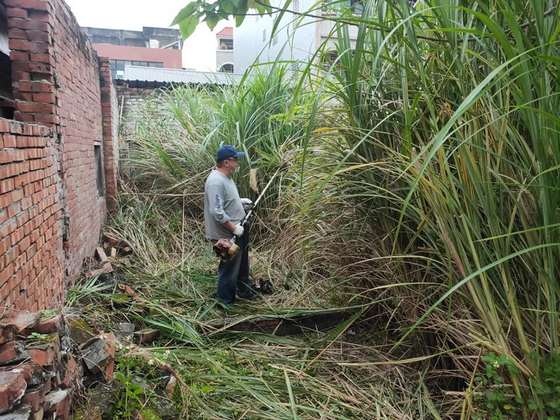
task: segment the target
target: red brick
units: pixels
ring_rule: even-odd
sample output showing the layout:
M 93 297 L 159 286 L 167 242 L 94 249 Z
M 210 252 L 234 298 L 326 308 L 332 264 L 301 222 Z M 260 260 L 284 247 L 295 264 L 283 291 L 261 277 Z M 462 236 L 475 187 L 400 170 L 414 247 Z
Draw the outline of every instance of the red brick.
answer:
M 50 346 L 46 346 L 45 348 L 28 348 L 27 351 L 31 358 L 32 362 L 38 365 L 43 367 L 52 366 L 55 361 L 57 356 L 54 348 Z
M 20 189 L 19 189 L 11 192 L 11 198 L 12 202 L 16 202 L 22 199 L 24 195 L 22 190 Z
M 10 54 L 10 59 L 12 62 L 19 61 L 29 61 L 30 55 L 28 52 L 24 51 L 12 51 Z
M 14 245 L 21 241 L 24 237 L 24 233 L 23 228 L 18 228 L 17 230 L 10 235 L 11 243 L 13 245 Z
M 50 39 L 48 32 L 44 31 L 36 30 L 28 30 L 26 31 L 27 37 L 30 41 L 39 42 L 46 42 L 48 43 Z
M 23 113 L 20 111 L 16 111 L 14 114 L 14 118 L 18 120 L 18 121 L 27 122 L 34 122 L 34 119 L 33 114 L 29 114 Z
M 51 55 L 47 54 L 30 54 L 30 60 L 34 62 L 47 63 L 52 63 L 52 60 Z
M 11 194 L 7 193 L 3 193 L 5 194 L 0 195 L 0 209 L 4 209 L 8 207 L 11 202 Z M 7 178 L 4 174 L 3 170 L 4 172 L 5 168 L 0 167 L 0 179 L 3 178 Z M 4 165 L 7 166 L 9 165 Z
M 0 320 L 0 327 L 7 329 L 13 329 L 17 335 L 24 334 L 32 330 L 36 326 L 40 319 L 40 314 L 26 311 L 15 311 L 7 314 L 3 316 Z
M 10 7 L 8 8 L 7 9 L 7 17 L 10 18 L 27 18 L 28 16 L 27 11 L 23 9 L 15 7 Z
M 10 220 L 0 225 L 0 237 L 3 238 L 7 237 L 9 235 L 17 228 L 17 224 L 15 220 Z
M 13 178 L 8 178 L 10 179 L 7 179 L 0 181 L 0 194 L 3 194 L 12 191 L 14 188 L 15 183 Z
M 27 391 L 22 399 L 22 403 L 31 407 L 31 412 L 35 413 L 41 410 L 43 407 L 44 398 L 46 393 L 46 389 L 47 387 L 45 383 L 39 386 Z
M 19 202 L 18 203 L 14 203 L 9 206 L 7 210 L 8 210 L 8 217 L 13 217 L 18 214 L 21 210 L 21 206 Z
M 71 394 L 69 390 L 58 390 L 50 393 L 46 395 L 45 400 L 45 412 L 51 415 L 56 413 L 56 418 L 60 418 L 63 420 L 68 420 L 70 415 L 71 401 Z
M 0 328 L 0 345 L 13 341 L 15 338 L 15 333 L 13 329 L 9 328 Z
M 54 86 L 52 83 L 46 82 L 33 82 L 32 87 L 33 92 L 54 92 Z
M 22 112 L 37 113 L 47 113 L 54 112 L 54 107 L 49 104 L 37 103 L 31 102 L 17 101 L 16 104 L 18 110 Z
M 56 100 L 56 97 L 54 93 L 35 93 L 37 94 L 33 94 L 33 101 L 37 102 L 42 103 L 54 104 Z
M 49 6 L 47 0 L 5 0 L 5 5 L 9 7 L 16 7 L 24 9 L 47 11 L 49 10 Z
M 29 70 L 29 62 L 27 61 L 13 61 L 12 64 L 11 68 L 13 73 L 22 72 L 28 72 Z
M 34 42 L 29 50 L 33 53 L 51 53 L 52 51 L 50 44 L 46 42 Z
M 15 81 L 27 81 L 31 80 L 31 77 L 29 72 L 28 71 L 16 70 L 12 70 L 12 80 Z
M 22 344 L 16 341 L 11 341 L 0 346 L 0 365 L 5 365 L 17 362 L 25 359 L 29 356 L 26 353 Z
M 30 385 L 36 385 L 43 380 L 43 369 L 39 366 L 30 361 L 26 361 L 26 362 L 18 364 L 17 367 L 6 367 L 0 368 L 0 371 L 6 371 L 8 370 L 17 372 L 23 374 L 25 381 Z M 47 387 L 47 389 L 51 389 Z
M 10 372 L 0 372 L 0 413 L 4 413 L 11 410 L 15 405 L 23 396 L 26 390 L 27 384 L 22 373 Z
M 24 22 L 23 22 L 21 26 L 23 29 L 30 30 L 38 30 L 47 32 L 51 30 L 51 26 L 49 21 L 43 21 L 35 19 L 29 19 Z
M 18 98 L 25 101 L 33 101 L 33 96 L 31 92 L 21 92 L 18 94 Z
M 11 245 L 11 238 L 2 238 L 4 239 L 0 239 L 0 254 L 5 254 L 10 247 Z M 3 284 L 6 279 L 2 277 L 7 277 L 11 276 L 12 273 L 8 273 L 9 269 L 10 268 L 6 267 L 0 273 L 0 286 Z
M 11 121 L 10 126 L 10 133 L 15 134 L 21 134 L 22 130 L 22 124 L 16 121 Z
M 44 113 L 39 113 L 35 114 L 34 118 L 36 122 L 44 124 L 56 124 L 59 122 L 59 118 L 55 115 L 52 113 L 46 112 Z
M 32 86 L 33 82 L 29 81 L 21 80 L 23 81 L 17 81 L 15 85 L 16 89 L 20 92 L 31 92 L 32 90 Z M 12 53 L 15 53 L 28 55 L 28 53 L 26 52 L 16 52 L 18 51 Z
M 28 38 L 26 31 L 20 28 L 10 28 L 8 32 L 8 37 L 11 39 L 20 39 L 27 40 Z M 9 58 L 13 59 L 11 53 Z
M 27 40 L 19 39 L 10 39 L 9 42 L 9 46 L 11 50 L 16 50 L 31 51 L 33 46 L 31 42 Z

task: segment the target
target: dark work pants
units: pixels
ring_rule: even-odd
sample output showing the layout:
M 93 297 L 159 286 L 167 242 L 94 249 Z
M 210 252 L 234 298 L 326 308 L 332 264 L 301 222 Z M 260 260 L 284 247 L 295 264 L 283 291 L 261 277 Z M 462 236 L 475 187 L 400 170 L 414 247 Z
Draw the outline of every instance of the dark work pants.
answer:
M 220 301 L 226 304 L 231 304 L 235 302 L 236 294 L 243 296 L 253 292 L 250 286 L 249 273 L 250 269 L 249 264 L 249 231 L 248 226 L 241 238 L 238 239 L 237 243 L 240 249 L 236 256 L 228 259 L 221 259 L 218 269 L 218 288 L 217 295 Z

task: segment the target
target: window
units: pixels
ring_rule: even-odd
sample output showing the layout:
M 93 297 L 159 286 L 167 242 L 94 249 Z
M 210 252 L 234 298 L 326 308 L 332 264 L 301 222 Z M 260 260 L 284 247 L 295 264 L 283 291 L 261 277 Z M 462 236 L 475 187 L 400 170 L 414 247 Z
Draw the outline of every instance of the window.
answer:
M 355 15 L 362 15 L 364 8 L 364 0 L 342 0 L 334 2 L 324 2 L 322 8 L 323 12 L 329 14 L 335 14 L 347 11 L 351 11 Z
M 12 92 L 12 87 L 11 66 L 9 44 L 6 10 L 4 4 L 0 1 L 0 117 L 12 119 L 14 115 L 15 108 L 15 104 Z
M 326 70 L 330 69 L 333 64 L 337 61 L 339 57 L 338 54 L 336 50 L 331 50 L 324 52 L 321 56 L 321 61 L 323 65 L 323 66 Z
M 353 14 L 358 15 L 362 15 L 364 7 L 364 3 L 363 0 L 350 0 L 350 6 Z
M 233 39 L 220 39 L 218 48 L 221 50 L 233 50 L 234 48 Z
M 135 66 L 148 67 L 163 67 L 163 63 L 161 62 L 141 61 L 130 61 L 132 62 L 127 61 L 123 61 L 124 64 L 125 62 L 125 66 L 130 64 Z
M 123 78 L 126 66 L 134 65 L 135 66 L 150 67 L 161 68 L 165 67 L 163 62 L 141 61 L 116 60 L 115 60 L 111 60 L 111 70 L 114 78 Z
M 219 72 L 229 73 L 233 73 L 234 72 L 234 68 L 233 64 L 230 63 L 226 63 L 220 67 Z
M 96 170 L 96 181 L 98 196 L 101 197 L 105 194 L 103 170 L 102 154 L 101 145 L 94 145 L 94 154 Z

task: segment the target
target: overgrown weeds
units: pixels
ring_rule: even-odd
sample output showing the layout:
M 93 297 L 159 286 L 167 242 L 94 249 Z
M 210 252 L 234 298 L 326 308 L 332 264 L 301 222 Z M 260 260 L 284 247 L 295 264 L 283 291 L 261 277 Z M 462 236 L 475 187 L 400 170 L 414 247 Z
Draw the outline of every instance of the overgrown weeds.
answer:
M 168 356 L 188 378 L 190 390 L 184 407 L 207 418 L 372 418 L 505 417 L 542 418 L 558 415 L 552 398 L 559 342 L 558 316 L 559 202 L 559 51 L 560 8 L 555 0 L 490 1 L 428 0 L 418 2 L 367 0 L 360 15 L 330 16 L 336 26 L 322 49 L 335 61 L 306 63 L 296 75 L 276 66 L 245 78 L 241 87 L 219 90 L 177 88 L 146 101 L 132 137 L 120 207 L 109 229 L 132 244 L 134 255 L 118 267 L 126 283 L 138 289 L 149 304 L 139 313 L 131 304 L 122 315 L 159 327 L 172 347 Z M 200 332 L 224 315 L 207 299 L 213 289 L 213 257 L 203 238 L 200 220 L 202 185 L 219 143 L 232 143 L 248 151 L 251 158 L 236 177 L 242 194 L 252 196 L 288 156 L 289 163 L 262 206 L 255 221 L 254 274 L 272 280 L 278 293 L 255 304 L 243 305 L 232 316 L 307 308 L 368 307 L 361 319 L 333 337 L 323 333 L 292 340 L 247 335 L 209 339 Z M 97 290 L 86 297 L 98 298 Z

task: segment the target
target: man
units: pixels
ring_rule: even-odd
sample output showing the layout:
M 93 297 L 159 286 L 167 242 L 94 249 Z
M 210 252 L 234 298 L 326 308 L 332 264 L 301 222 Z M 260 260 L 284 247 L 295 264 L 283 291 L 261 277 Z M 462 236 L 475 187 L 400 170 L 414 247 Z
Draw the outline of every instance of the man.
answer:
M 235 256 L 221 259 L 218 269 L 218 283 L 217 298 L 224 304 L 229 305 L 234 303 L 237 296 L 241 298 L 251 299 L 256 295 L 249 281 L 249 258 L 248 254 L 249 236 L 248 229 L 244 228 L 240 223 L 246 214 L 244 205 L 250 205 L 250 200 L 240 198 L 237 188 L 231 177 L 239 166 L 238 160 L 245 157 L 245 153 L 237 151 L 232 145 L 224 145 L 218 151 L 216 157 L 216 167 L 212 170 L 205 183 L 204 214 L 206 238 L 214 244 L 228 240 L 235 236 L 240 250 Z

